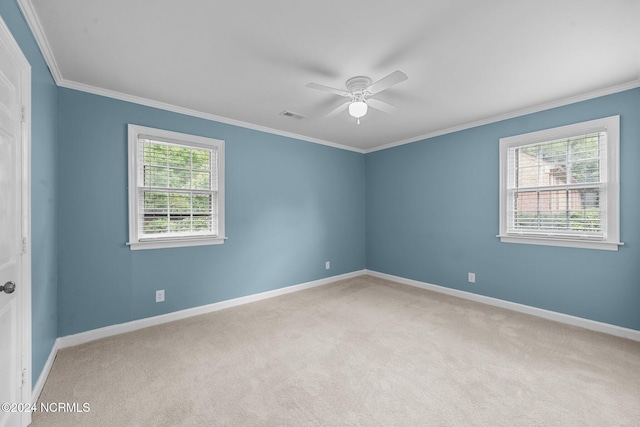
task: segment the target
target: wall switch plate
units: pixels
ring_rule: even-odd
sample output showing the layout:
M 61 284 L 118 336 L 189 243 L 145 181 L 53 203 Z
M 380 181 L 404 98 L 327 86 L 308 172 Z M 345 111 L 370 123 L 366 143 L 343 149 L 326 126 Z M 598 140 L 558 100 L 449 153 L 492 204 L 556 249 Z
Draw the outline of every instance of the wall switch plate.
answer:
M 163 302 L 165 299 L 165 291 L 163 290 L 156 290 L 156 303 L 161 302 Z
M 476 280 L 475 273 L 469 272 L 468 275 L 468 282 L 473 283 L 475 283 Z
M 330 261 L 326 261 L 325 265 L 325 269 L 328 269 L 326 270 L 330 269 Z

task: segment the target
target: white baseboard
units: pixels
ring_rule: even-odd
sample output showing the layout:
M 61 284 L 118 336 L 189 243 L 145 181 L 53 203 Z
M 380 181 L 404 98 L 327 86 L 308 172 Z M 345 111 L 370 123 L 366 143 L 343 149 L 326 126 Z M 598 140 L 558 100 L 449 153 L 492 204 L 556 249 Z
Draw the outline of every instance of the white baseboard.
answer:
M 64 348 L 81 344 L 103 338 L 173 321 L 216 311 L 274 297 L 323 285 L 338 281 L 360 276 L 365 274 L 365 270 L 362 270 L 353 272 L 329 277 L 309 282 L 233 299 L 165 314 L 96 329 L 62 337 L 57 339 L 58 348 Z
M 400 283 L 465 299 L 498 307 L 543 318 L 554 321 L 616 336 L 629 339 L 636 341 L 640 341 L 640 331 L 578 317 L 548 310 L 538 308 L 472 293 L 418 281 L 375 271 L 369 270 L 365 270 L 366 274 L 376 277 Z
M 81 344 L 99 339 L 148 327 L 241 305 L 307 289 L 367 274 L 376 277 L 408 285 L 502 308 L 535 316 L 587 329 L 633 340 L 640 341 L 640 331 L 533 307 L 459 290 L 449 288 L 370 270 L 361 270 L 265 292 L 166 314 L 115 325 L 57 338 L 52 348 L 49 356 L 32 391 L 32 402 L 37 402 L 54 362 L 57 353 L 60 349 Z
M 60 346 L 60 338 L 57 338 L 55 341 L 50 353 L 36 383 L 32 389 L 32 398 L 31 402 L 35 404 L 38 400 L 51 370 L 58 351 L 61 347 Z

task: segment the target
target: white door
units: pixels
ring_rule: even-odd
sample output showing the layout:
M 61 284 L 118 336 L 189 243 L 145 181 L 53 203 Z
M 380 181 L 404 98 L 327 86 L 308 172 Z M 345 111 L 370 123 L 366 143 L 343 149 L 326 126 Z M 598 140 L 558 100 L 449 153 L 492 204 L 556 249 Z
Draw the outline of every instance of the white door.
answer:
M 0 402 L 3 406 L 0 412 L 0 427 L 19 426 L 23 425 L 28 416 L 21 413 L 25 395 L 22 390 L 23 364 L 22 352 L 23 340 L 23 319 L 22 314 L 23 286 L 23 250 L 22 246 L 23 228 L 23 169 L 22 92 L 22 69 L 15 59 L 15 43 L 12 39 L 6 40 L 7 31 L 4 22 L 0 22 L 3 28 L 0 32 L 0 270 Z

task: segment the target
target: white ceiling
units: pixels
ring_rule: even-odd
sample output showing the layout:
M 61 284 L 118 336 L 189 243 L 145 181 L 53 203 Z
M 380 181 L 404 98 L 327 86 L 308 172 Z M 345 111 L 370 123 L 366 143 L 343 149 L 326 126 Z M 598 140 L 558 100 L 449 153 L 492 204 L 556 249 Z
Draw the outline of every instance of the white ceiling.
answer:
M 19 0 L 22 7 L 59 85 L 126 99 L 312 141 L 342 146 L 364 152 L 547 107 L 640 85 L 640 0 L 326 0 L 320 1 L 272 0 L 213 1 L 209 0 Z M 341 89 L 351 76 L 364 75 L 375 81 L 398 69 L 409 75 L 408 80 L 380 93 L 377 98 L 401 108 L 396 115 L 370 110 L 358 126 L 346 111 L 334 118 L 323 117 L 345 98 L 304 87 L 309 81 Z M 283 109 L 302 114 L 304 119 L 281 117 Z

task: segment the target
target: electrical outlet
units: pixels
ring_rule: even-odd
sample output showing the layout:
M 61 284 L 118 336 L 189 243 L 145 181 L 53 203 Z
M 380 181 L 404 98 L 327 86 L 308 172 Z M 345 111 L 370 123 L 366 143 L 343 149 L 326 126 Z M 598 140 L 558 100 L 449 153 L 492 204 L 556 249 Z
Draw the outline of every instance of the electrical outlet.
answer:
M 325 268 L 326 270 L 330 269 L 330 261 L 326 261 L 325 266 Z
M 475 273 L 469 272 L 468 275 L 468 282 L 473 283 L 475 283 L 476 279 Z
M 163 302 L 165 299 L 165 291 L 163 290 L 156 290 L 156 303 L 161 302 Z

